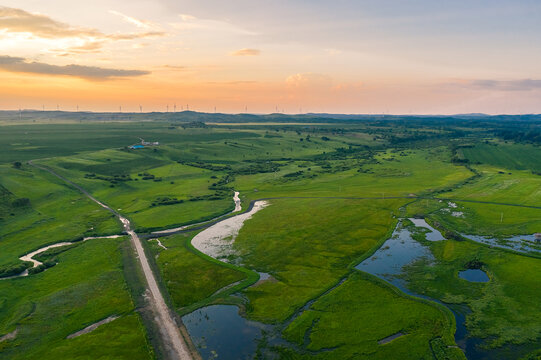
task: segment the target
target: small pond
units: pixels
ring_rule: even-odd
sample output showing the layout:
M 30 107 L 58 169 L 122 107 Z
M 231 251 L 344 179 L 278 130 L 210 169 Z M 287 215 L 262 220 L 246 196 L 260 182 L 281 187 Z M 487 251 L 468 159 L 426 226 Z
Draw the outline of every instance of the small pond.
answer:
M 204 307 L 182 317 L 182 320 L 202 358 L 206 360 L 216 358 L 222 360 L 252 359 L 257 351 L 258 342 L 264 339 L 268 340 L 272 340 L 272 335 L 275 331 L 273 326 L 260 323 L 248 320 L 240 316 L 238 307 L 233 305 L 211 305 L 213 306 Z
M 468 281 L 473 282 L 488 282 L 489 278 L 487 274 L 482 270 L 478 269 L 467 269 L 469 270 L 460 271 L 458 275 L 461 278 Z
M 423 257 L 433 259 L 433 257 L 429 249 L 413 239 L 410 232 L 407 228 L 403 228 L 400 221 L 391 237 L 371 256 L 356 266 L 357 269 L 361 270 L 380 277 L 398 287 L 404 291 L 408 291 L 403 280 L 395 276 L 402 274 L 402 268 L 416 260 Z

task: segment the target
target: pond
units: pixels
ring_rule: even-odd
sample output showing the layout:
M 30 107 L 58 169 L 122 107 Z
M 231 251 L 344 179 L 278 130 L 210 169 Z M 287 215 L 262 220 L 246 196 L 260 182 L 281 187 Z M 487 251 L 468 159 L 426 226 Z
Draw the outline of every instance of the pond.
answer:
M 248 320 L 240 316 L 238 307 L 233 305 L 211 305 L 213 306 L 204 307 L 182 317 L 182 320 L 203 359 L 212 359 L 216 358 L 223 360 L 252 359 L 256 353 L 258 346 L 258 342 L 264 339 L 268 340 L 275 331 L 273 326 L 260 323 Z
M 432 259 L 434 259 L 429 249 L 413 239 L 410 232 L 407 228 L 403 228 L 400 221 L 391 237 L 369 258 L 365 260 L 356 266 L 357 269 L 380 277 L 398 287 L 403 291 L 407 291 L 404 281 L 396 276 L 402 274 L 403 267 L 422 257 Z
M 414 293 L 408 287 L 408 282 L 400 277 L 403 273 L 404 266 L 422 258 L 430 260 L 435 260 L 429 248 L 414 240 L 409 229 L 404 227 L 401 222 L 399 222 L 391 237 L 371 257 L 366 259 L 355 267 L 358 269 L 367 272 L 380 278 L 394 285 L 406 294 L 436 302 L 449 308 L 455 316 L 456 324 L 455 341 L 464 352 L 469 359 L 484 359 L 489 352 L 477 347 L 482 341 L 482 339 L 470 337 L 465 324 L 465 314 L 469 313 L 470 309 L 456 306 L 450 306 L 436 299 L 433 299 L 421 294 Z M 430 225 L 423 221 L 417 221 L 420 219 L 410 219 L 416 226 L 425 228 Z M 433 239 L 438 238 L 435 234 Z
M 487 274 L 482 270 L 478 269 L 466 269 L 468 270 L 460 271 L 458 275 L 461 279 L 463 279 L 472 282 L 488 282 L 489 278 Z

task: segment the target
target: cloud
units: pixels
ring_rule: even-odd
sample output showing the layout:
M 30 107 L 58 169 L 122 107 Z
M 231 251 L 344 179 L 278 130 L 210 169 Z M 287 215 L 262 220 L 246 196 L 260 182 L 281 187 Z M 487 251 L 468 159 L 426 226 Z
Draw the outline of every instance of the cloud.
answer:
M 531 91 L 541 89 L 541 80 L 529 79 L 502 80 L 490 79 L 453 79 L 448 82 L 443 83 L 439 85 L 440 87 L 454 89 L 458 88 L 462 89 L 477 90 L 487 90 L 508 92 L 513 91 Z
M 125 77 L 132 77 L 146 75 L 150 73 L 149 71 L 114 69 L 91 66 L 76 65 L 74 64 L 61 66 L 38 62 L 32 62 L 22 57 L 0 56 L 0 70 L 23 73 L 70 76 L 93 80 L 107 80 L 112 78 Z
M 87 52 L 98 52 L 100 48 L 108 42 L 117 41 L 125 41 L 158 37 L 166 35 L 167 34 L 159 29 L 151 28 L 150 23 L 145 22 L 119 13 L 115 13 L 128 19 L 139 26 L 151 30 L 142 32 L 105 34 L 97 29 L 77 27 L 61 22 L 55 20 L 43 14 L 32 13 L 19 9 L 4 7 L 0 7 L 0 30 L 7 34 L 21 34 L 29 38 L 56 39 L 72 39 L 79 45 L 75 46 L 68 46 L 63 49 L 52 49 L 53 52 L 63 52 L 63 55 L 76 54 Z
M 40 14 L 30 13 L 20 9 L 4 7 L 0 7 L 0 28 L 12 32 L 30 33 L 36 36 L 44 38 L 82 37 L 99 37 L 103 34 L 94 29 L 74 27 L 64 23 L 54 20 L 47 16 Z
M 486 79 L 482 80 L 470 80 L 465 83 L 471 87 L 483 89 L 491 89 L 505 91 L 529 91 L 537 89 L 541 89 L 541 80 L 526 79 L 512 80 L 489 80 Z
M 144 20 L 137 19 L 124 14 L 117 11 L 111 10 L 109 10 L 109 13 L 116 15 L 122 18 L 124 21 L 134 25 L 137 27 L 147 29 L 153 28 L 154 26 L 151 22 Z
M 223 33 L 225 32 L 238 34 L 245 35 L 258 35 L 258 33 L 239 27 L 233 24 L 226 21 L 215 20 L 209 19 L 204 19 L 198 18 L 194 16 L 186 14 L 179 14 L 180 22 L 175 22 L 168 24 L 175 29 L 183 31 L 195 30 L 217 32 Z
M 193 21 L 197 19 L 196 17 L 188 14 L 179 14 L 179 18 L 180 17 L 182 21 Z
M 286 80 L 287 85 L 293 88 L 330 88 L 332 85 L 332 78 L 327 75 L 316 73 L 300 73 L 293 75 L 289 76 Z
M 75 54 L 95 53 L 99 53 L 104 44 L 104 41 L 88 41 L 82 45 L 70 47 L 65 49 L 53 49 L 49 51 L 55 53 L 59 56 L 67 56 Z
M 166 69 L 172 70 L 183 71 L 181 70 L 186 70 L 187 67 L 186 66 L 172 65 L 163 65 L 162 67 Z
M 230 54 L 233 56 L 256 56 L 260 55 L 261 51 L 257 49 L 244 48 L 233 52 Z
M 150 32 L 128 33 L 120 33 L 105 35 L 105 38 L 115 40 L 128 40 L 143 39 L 147 38 L 160 37 L 166 35 L 166 33 L 165 32 L 157 31 L 148 31 Z

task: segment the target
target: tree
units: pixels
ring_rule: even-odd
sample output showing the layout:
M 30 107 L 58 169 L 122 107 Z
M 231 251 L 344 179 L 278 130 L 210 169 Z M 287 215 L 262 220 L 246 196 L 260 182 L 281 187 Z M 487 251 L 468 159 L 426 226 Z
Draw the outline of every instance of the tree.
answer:
M 17 169 L 20 169 L 22 167 L 22 163 L 18 161 L 17 161 L 13 163 L 13 167 Z

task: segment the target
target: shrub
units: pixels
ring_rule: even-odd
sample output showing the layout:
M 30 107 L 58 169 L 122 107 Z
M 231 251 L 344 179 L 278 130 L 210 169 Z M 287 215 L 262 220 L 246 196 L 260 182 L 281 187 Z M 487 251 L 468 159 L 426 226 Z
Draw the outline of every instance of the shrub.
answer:
M 12 206 L 15 207 L 29 207 L 31 203 L 30 204 L 30 199 L 26 198 L 17 198 L 12 202 Z

